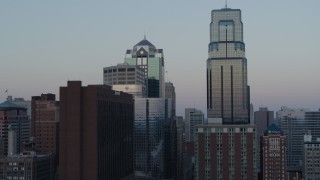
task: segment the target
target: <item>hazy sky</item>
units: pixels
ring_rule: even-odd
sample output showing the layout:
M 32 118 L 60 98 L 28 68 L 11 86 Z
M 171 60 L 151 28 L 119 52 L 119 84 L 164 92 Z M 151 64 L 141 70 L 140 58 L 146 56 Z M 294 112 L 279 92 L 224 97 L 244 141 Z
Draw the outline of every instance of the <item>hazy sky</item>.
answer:
M 174 0 L 153 1 L 147 0 L 110 1 L 82 1 L 78 0 L 60 1 L 34 1 L 0 0 L 0 102 L 4 101 L 6 97 L 5 90 L 8 89 L 8 95 L 29 99 L 33 96 L 43 93 L 55 93 L 59 98 L 59 86 L 66 86 L 68 80 L 81 80 L 83 85 L 92 84 L 103 84 L 103 67 L 114 65 L 123 62 L 126 50 L 130 49 L 146 35 L 148 40 L 158 48 L 164 49 L 166 76 L 166 80 L 174 83 L 177 95 L 177 115 L 184 115 L 184 107 L 195 107 L 202 110 L 206 113 L 206 71 L 207 49 L 209 41 L 209 24 L 211 20 L 211 10 L 224 8 L 225 1 L 221 0 Z M 320 108 L 320 0 L 303 1 L 299 0 L 271 0 L 265 1 L 241 0 L 228 0 L 228 7 L 242 9 L 242 21 L 244 25 L 244 41 L 246 45 L 246 56 L 248 60 L 248 75 L 251 88 L 251 100 L 256 110 L 260 106 L 266 106 L 273 110 L 278 110 L 281 106 L 310 108 L 314 110 Z

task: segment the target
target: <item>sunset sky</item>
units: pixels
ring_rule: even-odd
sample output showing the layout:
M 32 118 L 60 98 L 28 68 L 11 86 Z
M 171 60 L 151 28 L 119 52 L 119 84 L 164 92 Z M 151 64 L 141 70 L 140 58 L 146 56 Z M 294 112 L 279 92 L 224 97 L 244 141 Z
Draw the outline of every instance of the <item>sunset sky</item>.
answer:
M 0 6 L 0 102 L 5 101 L 7 88 L 9 96 L 20 97 L 30 100 L 32 96 L 44 93 L 55 93 L 59 99 L 59 86 L 66 86 L 68 80 L 81 80 L 83 85 L 103 83 L 103 67 L 114 65 L 123 62 L 126 50 L 130 49 L 146 35 L 147 39 L 159 49 L 164 49 L 166 76 L 166 81 L 171 81 L 176 88 L 177 100 L 177 115 L 184 115 L 184 108 L 193 107 L 200 109 L 206 114 L 206 61 L 208 56 L 207 49 L 209 41 L 209 25 L 211 21 L 211 10 L 224 8 L 225 4 L 224 0 L 181 0 L 171 1 L 167 0 L 157 1 L 144 0 L 132 1 L 85 1 L 79 0 L 61 1 L 34 1 L 2 0 Z M 310 108 L 317 111 L 320 107 L 320 0 L 303 1 L 299 0 L 272 0 L 264 1 L 242 0 L 228 0 L 228 7 L 237 9 L 241 9 L 244 28 L 244 41 L 246 45 L 246 54 L 248 65 L 249 84 L 251 88 L 251 100 L 256 111 L 260 106 L 265 106 L 272 110 L 277 111 L 281 106 Z

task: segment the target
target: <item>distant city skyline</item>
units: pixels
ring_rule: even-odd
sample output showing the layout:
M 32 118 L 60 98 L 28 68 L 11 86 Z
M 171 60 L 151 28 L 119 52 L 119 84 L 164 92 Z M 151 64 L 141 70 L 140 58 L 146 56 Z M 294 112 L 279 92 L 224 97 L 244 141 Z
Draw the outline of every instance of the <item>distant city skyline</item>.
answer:
M 212 9 L 224 8 L 226 1 L 174 1 L 151 2 L 146 0 L 125 2 L 101 2 L 97 3 L 83 1 L 71 2 L 51 2 L 31 1 L 23 2 L 22 1 L 0 1 L 0 62 L 0 102 L 5 101 L 7 95 L 24 98 L 30 100 L 32 96 L 44 93 L 53 93 L 59 97 L 59 86 L 66 86 L 68 80 L 81 80 L 84 85 L 91 84 L 103 84 L 103 67 L 115 65 L 122 61 L 125 56 L 125 52 L 146 36 L 150 42 L 164 50 L 165 60 L 166 81 L 172 82 L 176 90 L 177 115 L 184 115 L 184 108 L 196 108 L 202 110 L 206 115 L 206 61 L 208 57 L 209 32 L 210 14 Z M 255 110 L 262 106 L 275 111 L 279 110 L 281 106 L 310 108 L 317 111 L 320 107 L 320 91 L 319 74 L 320 60 L 319 47 L 320 36 L 318 35 L 320 11 L 320 1 L 312 0 L 307 2 L 295 0 L 257 2 L 248 0 L 242 1 L 228 0 L 228 7 L 242 10 L 242 19 L 245 24 L 244 31 L 244 40 L 246 44 L 246 57 L 248 61 L 248 84 L 250 84 L 251 100 Z

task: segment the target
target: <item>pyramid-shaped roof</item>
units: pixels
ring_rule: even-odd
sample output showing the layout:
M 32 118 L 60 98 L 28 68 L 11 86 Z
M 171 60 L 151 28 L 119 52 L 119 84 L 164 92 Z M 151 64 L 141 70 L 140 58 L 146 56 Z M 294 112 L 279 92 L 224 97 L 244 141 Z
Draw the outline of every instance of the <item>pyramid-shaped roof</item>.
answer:
M 140 46 L 147 46 L 155 48 L 155 46 L 151 43 L 145 38 L 142 40 L 133 47 Z

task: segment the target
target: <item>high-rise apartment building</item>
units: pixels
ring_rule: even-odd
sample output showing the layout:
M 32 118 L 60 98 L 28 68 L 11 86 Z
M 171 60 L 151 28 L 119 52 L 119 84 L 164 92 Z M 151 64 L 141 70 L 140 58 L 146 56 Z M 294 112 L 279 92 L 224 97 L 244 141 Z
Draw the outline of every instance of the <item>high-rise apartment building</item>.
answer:
M 136 65 L 129 65 L 125 63 L 123 64 L 119 64 L 116 66 L 105 67 L 103 70 L 104 70 L 104 75 L 103 80 L 104 78 L 103 84 L 112 86 L 112 89 L 117 91 L 121 91 L 134 95 L 134 97 L 146 97 L 147 93 L 146 88 L 146 83 L 147 83 L 144 73 L 145 75 L 145 70 L 142 68 Z
M 32 96 L 32 106 L 31 129 L 31 136 L 35 138 L 35 150 L 40 153 L 53 153 L 57 155 L 59 150 L 58 145 L 59 135 L 58 137 L 59 131 L 59 105 L 55 98 L 55 94 L 41 94 L 41 96 Z
M 19 106 L 8 101 L 6 101 L 0 104 L 0 137 L 3 141 L 3 147 L 5 156 L 6 155 L 8 151 L 8 127 L 11 126 L 12 130 L 14 130 L 16 134 L 16 139 L 15 141 L 17 149 L 17 153 L 21 152 L 22 150 L 22 144 L 25 142 L 29 141 L 30 135 L 30 121 L 27 114 L 27 110 L 25 107 Z
M 135 179 L 162 179 L 166 178 L 168 171 L 168 166 L 165 165 L 165 161 L 168 157 L 166 154 L 166 141 L 167 127 L 170 123 L 171 111 L 171 101 L 167 99 L 163 98 L 135 98 L 135 115 L 134 128 L 135 162 Z
M 125 93 L 113 91 L 110 86 L 104 85 L 94 85 L 82 86 L 81 81 L 68 81 L 67 87 L 60 87 L 60 116 L 61 120 L 60 124 L 59 157 L 59 180 L 66 180 L 93 179 L 97 180 L 114 179 L 128 179 L 132 178 L 134 161 L 133 154 L 133 136 L 134 104 L 132 95 Z
M 261 148 L 260 153 L 261 161 L 260 159 L 262 174 L 261 172 L 262 178 L 263 179 L 287 179 L 286 164 L 286 152 L 285 137 L 283 133 L 280 128 L 279 128 L 274 124 L 273 124 L 267 128 L 264 133 L 261 137 Z
M 315 139 L 317 140 L 312 140 L 312 135 L 310 134 L 306 134 L 308 135 L 304 135 L 303 154 L 303 176 L 305 180 L 313 180 L 320 179 L 320 138 Z
M 257 178 L 256 171 L 256 137 L 255 126 L 250 124 L 244 125 L 237 125 L 209 124 L 207 125 L 197 125 L 195 135 L 195 179 L 199 180 L 210 179 L 241 179 L 254 180 Z
M 165 83 L 164 79 L 165 75 L 164 66 L 164 58 L 162 49 L 156 49 L 156 47 L 145 38 L 135 45 L 132 50 L 128 50 L 127 49 L 124 62 L 130 65 L 136 65 L 144 69 L 144 74 L 146 81 L 146 85 L 147 97 L 152 98 L 165 98 Z
M 201 111 L 194 108 L 186 108 L 185 111 L 185 129 L 186 141 L 188 142 L 192 142 L 194 141 L 194 137 L 195 127 L 196 125 L 200 125 L 204 123 L 204 113 Z
M 276 113 L 276 120 L 280 125 L 280 127 L 286 137 L 287 153 L 287 165 L 289 171 L 302 171 L 303 159 L 303 138 L 306 133 L 311 132 L 313 139 L 320 138 L 320 111 L 310 111 L 309 109 L 301 108 L 295 108 L 297 109 L 291 108 L 283 107 L 278 111 Z
M 237 9 L 224 8 L 220 10 L 212 10 L 211 14 L 210 33 L 210 41 L 208 50 L 207 71 L 207 99 L 208 121 L 212 121 L 225 124 L 248 124 L 250 120 L 250 93 L 247 81 L 247 60 L 245 56 L 245 45 L 243 39 L 243 25 L 241 19 L 241 11 Z

